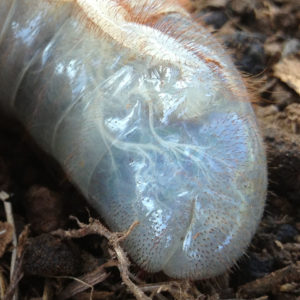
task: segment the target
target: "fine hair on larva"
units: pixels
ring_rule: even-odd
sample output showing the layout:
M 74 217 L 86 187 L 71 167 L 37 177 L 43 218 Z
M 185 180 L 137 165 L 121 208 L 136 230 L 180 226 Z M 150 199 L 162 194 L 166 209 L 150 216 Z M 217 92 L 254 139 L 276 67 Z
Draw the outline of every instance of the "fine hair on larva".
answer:
M 140 222 L 123 243 L 123 247 L 138 265 L 150 272 L 162 271 L 174 278 L 202 279 L 214 277 L 231 268 L 246 250 L 262 216 L 266 196 L 267 180 L 265 151 L 251 104 L 251 97 L 230 57 L 219 42 L 200 24 L 194 20 L 182 5 L 186 1 L 130 0 L 0 0 L 0 109 L 20 121 L 41 148 L 56 159 L 74 184 L 96 210 L 112 231 L 125 231 L 135 222 Z

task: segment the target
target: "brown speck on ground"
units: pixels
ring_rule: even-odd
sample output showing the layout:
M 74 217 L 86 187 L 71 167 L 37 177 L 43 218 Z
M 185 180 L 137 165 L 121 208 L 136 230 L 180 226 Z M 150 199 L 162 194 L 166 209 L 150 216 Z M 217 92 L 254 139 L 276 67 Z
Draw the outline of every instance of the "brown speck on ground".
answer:
M 254 91 L 260 94 L 255 109 L 265 142 L 268 155 L 269 189 L 265 212 L 259 228 L 247 252 L 230 272 L 212 280 L 191 282 L 171 280 L 163 274 L 147 274 L 133 264 L 129 267 L 125 258 L 118 251 L 118 238 L 122 239 L 122 234 L 116 236 L 102 228 L 97 231 L 94 219 L 97 215 L 65 178 L 61 171 L 48 167 L 43 157 L 18 127 L 6 120 L 0 120 L 0 191 L 6 191 L 13 208 L 14 227 L 6 222 L 6 213 L 0 201 L 0 298 L 12 300 L 17 289 L 19 299 L 121 299 L 140 299 L 221 299 L 300 300 L 300 294 L 300 19 L 300 2 L 296 0 L 191 0 L 193 14 L 211 29 L 229 50 L 238 68 L 259 83 Z M 22 233 L 16 253 L 14 272 L 10 276 L 13 232 L 18 236 Z M 82 222 L 79 230 L 76 218 L 68 219 L 72 214 Z M 26 224 L 32 224 L 27 232 Z M 76 231 L 63 231 L 68 228 Z M 55 230 L 56 235 L 49 234 Z

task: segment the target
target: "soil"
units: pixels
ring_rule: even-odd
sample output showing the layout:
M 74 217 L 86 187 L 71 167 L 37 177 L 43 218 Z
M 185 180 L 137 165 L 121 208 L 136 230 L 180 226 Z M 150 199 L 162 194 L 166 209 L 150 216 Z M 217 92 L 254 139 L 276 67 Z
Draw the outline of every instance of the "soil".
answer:
M 283 299 L 300 299 L 300 72 L 300 2 L 296 0 L 196 0 L 191 2 L 190 8 L 196 18 L 207 25 L 231 52 L 237 66 L 246 76 L 255 99 L 253 103 L 264 139 L 268 158 L 269 188 L 265 212 L 258 230 L 247 252 L 232 270 L 218 278 L 207 281 L 175 281 L 162 274 L 147 274 L 132 263 L 130 269 L 130 279 L 146 294 L 154 299 Z M 105 238 L 95 234 L 67 239 L 50 233 L 57 229 L 78 228 L 75 220 L 68 218 L 71 214 L 87 224 L 97 215 L 70 183 L 54 161 L 41 153 L 19 125 L 3 119 L 0 128 L 0 199 L 7 199 L 6 207 L 0 203 L 0 299 L 11 299 L 18 294 L 20 299 L 90 299 L 93 290 L 93 299 L 136 299 L 111 259 L 112 249 Z M 16 255 L 14 271 L 10 278 L 12 255 Z M 18 252 L 13 252 L 15 239 L 14 230 L 18 239 Z M 8 215 L 14 219 L 14 228 L 9 224 Z M 10 204 L 13 211 L 9 215 Z

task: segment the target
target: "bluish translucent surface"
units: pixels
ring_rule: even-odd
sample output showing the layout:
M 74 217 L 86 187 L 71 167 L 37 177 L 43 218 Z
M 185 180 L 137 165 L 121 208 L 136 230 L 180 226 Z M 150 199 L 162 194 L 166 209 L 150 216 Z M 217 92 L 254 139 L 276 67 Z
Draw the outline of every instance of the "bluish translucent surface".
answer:
M 74 14 L 71 3 L 57 7 L 49 2 L 39 1 L 34 5 L 32 0 L 16 1 L 1 0 L 0 5 L 0 87 L 2 93 L 0 106 L 20 119 L 42 147 L 59 161 L 72 180 L 96 209 L 112 230 L 126 230 L 135 220 L 140 222 L 123 245 L 135 262 L 150 271 L 162 271 L 171 276 L 181 278 L 207 278 L 225 271 L 243 254 L 255 231 L 263 211 L 266 189 L 266 166 L 265 155 L 253 112 L 244 86 L 235 68 L 224 51 L 203 28 L 175 14 L 158 21 L 157 29 L 166 32 L 164 24 L 176 24 L 170 35 L 182 32 L 181 41 L 218 64 L 212 64 L 199 56 L 199 66 L 182 71 L 181 67 L 165 61 L 159 61 L 124 48 L 98 33 L 89 32 Z M 1 17 L 3 11 L 8 13 Z

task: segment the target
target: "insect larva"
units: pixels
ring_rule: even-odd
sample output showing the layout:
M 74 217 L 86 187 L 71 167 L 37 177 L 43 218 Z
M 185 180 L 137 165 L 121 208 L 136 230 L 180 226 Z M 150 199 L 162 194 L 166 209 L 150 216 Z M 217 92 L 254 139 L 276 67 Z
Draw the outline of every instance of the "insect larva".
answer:
M 266 163 L 264 150 L 247 92 L 237 71 L 223 49 L 203 27 L 193 21 L 189 15 L 175 2 L 147 0 L 76 0 L 72 1 L 36 0 L 0 0 L 0 67 L 1 108 L 19 119 L 30 132 L 40 146 L 57 159 L 74 183 L 99 212 L 111 229 L 120 231 L 127 229 L 136 219 L 140 222 L 123 245 L 134 261 L 146 270 L 154 272 L 162 270 L 171 277 L 196 279 L 212 277 L 225 271 L 243 254 L 253 235 L 263 212 L 266 190 Z

